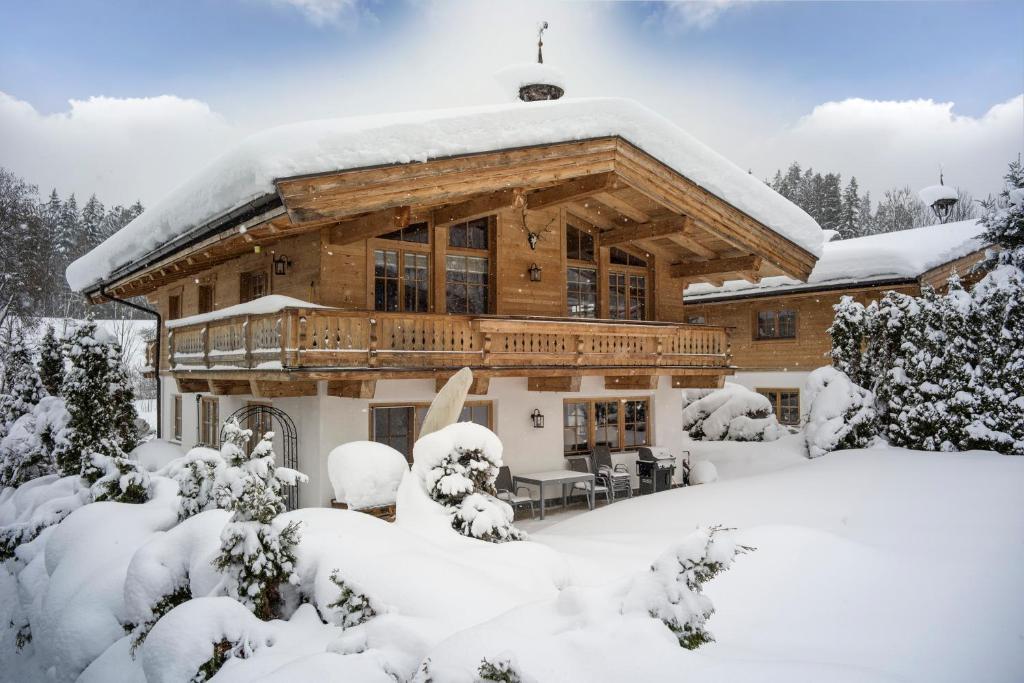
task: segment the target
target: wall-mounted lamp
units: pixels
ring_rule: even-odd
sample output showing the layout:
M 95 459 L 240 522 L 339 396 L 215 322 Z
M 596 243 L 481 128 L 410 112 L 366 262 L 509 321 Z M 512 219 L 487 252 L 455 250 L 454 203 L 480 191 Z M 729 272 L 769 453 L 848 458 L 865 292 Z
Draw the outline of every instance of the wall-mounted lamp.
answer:
M 531 418 L 532 422 L 534 428 L 544 428 L 544 416 L 540 413 L 539 409 L 535 408 L 531 414 Z
M 541 282 L 542 268 L 535 263 L 532 263 L 528 269 L 530 281 L 535 282 Z
M 255 254 L 259 254 L 263 251 L 261 245 L 254 245 L 253 249 Z
M 285 255 L 275 256 L 273 260 L 274 270 L 274 274 L 279 276 L 287 274 L 287 269 L 293 264 Z

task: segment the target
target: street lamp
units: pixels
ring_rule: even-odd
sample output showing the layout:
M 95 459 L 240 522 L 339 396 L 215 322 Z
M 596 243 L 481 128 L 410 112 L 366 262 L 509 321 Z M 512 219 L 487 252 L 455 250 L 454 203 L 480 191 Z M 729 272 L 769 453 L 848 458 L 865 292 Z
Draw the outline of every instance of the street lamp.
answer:
M 919 191 L 918 195 L 923 202 L 930 207 L 938 219 L 940 223 L 945 223 L 949 218 L 954 207 L 958 201 L 958 195 L 955 189 L 944 185 L 943 175 L 940 170 L 940 184 L 927 187 Z

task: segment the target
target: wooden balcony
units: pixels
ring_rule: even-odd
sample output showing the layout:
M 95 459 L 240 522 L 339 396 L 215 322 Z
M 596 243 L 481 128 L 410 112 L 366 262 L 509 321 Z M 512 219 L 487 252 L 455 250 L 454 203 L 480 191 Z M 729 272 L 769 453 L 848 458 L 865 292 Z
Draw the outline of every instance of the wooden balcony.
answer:
M 489 376 L 524 376 L 550 374 L 666 374 L 730 374 L 727 328 L 673 323 L 601 321 L 520 317 L 439 315 L 301 308 L 291 308 L 270 314 L 236 316 L 190 325 L 178 325 L 168 331 L 169 365 L 174 374 L 195 373 L 205 376 L 242 370 L 267 377 L 286 372 L 318 379 L 373 374 L 380 376 L 430 376 L 468 366 Z M 610 368 L 622 369 L 618 373 L 595 371 Z

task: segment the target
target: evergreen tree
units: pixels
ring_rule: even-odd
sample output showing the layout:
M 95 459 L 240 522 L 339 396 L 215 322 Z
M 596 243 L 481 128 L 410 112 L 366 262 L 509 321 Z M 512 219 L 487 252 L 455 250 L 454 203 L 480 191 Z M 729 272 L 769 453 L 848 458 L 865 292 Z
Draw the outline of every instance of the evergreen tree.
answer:
M 1024 249 L 1024 167 L 1019 159 L 1010 163 L 1005 179 L 1005 186 L 1000 195 L 1000 201 L 989 203 L 982 221 L 986 228 L 984 236 L 987 241 L 1000 245 L 1007 251 L 1003 263 L 1014 263 L 1016 258 L 1009 258 L 1014 251 Z
M 819 176 L 820 180 L 817 184 L 819 188 L 819 196 L 818 201 L 820 214 L 819 219 L 819 224 L 823 229 L 841 231 L 843 215 L 842 193 L 840 175 L 829 173 L 824 176 Z
M 875 218 L 872 212 L 872 205 L 870 192 L 867 192 L 861 197 L 857 212 L 856 231 L 855 237 L 865 236 L 876 233 L 875 222 Z
M 849 182 L 843 191 L 841 197 L 840 219 L 837 229 L 841 239 L 851 239 L 860 235 L 858 224 L 861 199 L 859 195 L 859 188 L 855 177 L 851 177 Z
M 870 378 L 872 384 L 869 388 L 876 397 L 876 411 L 880 432 L 888 434 L 890 423 L 890 415 L 899 414 L 902 409 L 906 378 L 903 368 L 902 348 L 905 335 L 917 312 L 917 304 L 915 298 L 889 290 L 877 304 L 873 302 L 865 310 L 865 335 L 869 341 L 866 347 L 862 372 L 864 377 Z
M 6 434 L 15 421 L 32 410 L 46 394 L 20 328 L 9 330 L 9 340 L 4 350 L 2 383 L 0 397 L 0 437 Z
M 103 238 L 103 224 L 105 216 L 105 208 L 95 195 L 92 195 L 83 208 L 79 228 L 77 256 L 82 255 L 100 243 Z
M 295 571 L 295 549 L 299 541 L 299 522 L 282 523 L 278 518 L 286 509 L 282 487 L 306 480 L 305 476 L 294 470 L 276 467 L 272 443 L 273 433 L 268 432 L 250 454 L 246 455 L 246 445 L 252 434 L 251 430 L 242 430 L 233 419 L 224 425 L 224 439 L 228 447 L 221 450 L 228 462 L 223 481 L 217 488 L 218 507 L 234 511 L 231 519 L 221 534 L 221 550 L 213 565 L 225 575 L 225 583 L 228 594 L 249 608 L 259 618 L 267 620 L 279 615 L 283 604 L 282 585 L 299 581 Z
M 844 373 L 856 384 L 863 386 L 870 380 L 863 371 L 863 347 L 866 328 L 865 317 L 865 307 L 850 296 L 842 296 L 839 302 L 832 307 L 835 312 L 833 323 L 827 331 L 831 339 L 830 358 L 834 367 Z
M 49 324 L 40 345 L 39 377 L 48 394 L 56 396 L 60 394 L 61 386 L 63 382 L 64 368 L 64 360 L 62 342 L 58 340 L 53 326 Z

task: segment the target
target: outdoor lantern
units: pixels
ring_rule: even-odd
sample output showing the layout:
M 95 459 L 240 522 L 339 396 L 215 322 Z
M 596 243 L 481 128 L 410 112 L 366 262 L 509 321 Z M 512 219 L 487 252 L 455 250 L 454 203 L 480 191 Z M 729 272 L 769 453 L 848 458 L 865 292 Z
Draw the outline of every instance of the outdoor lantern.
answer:
M 529 273 L 530 281 L 535 282 L 541 281 L 541 277 L 542 269 L 536 263 L 532 263 L 528 269 Z
M 275 257 L 273 260 L 274 268 L 274 275 L 286 275 L 287 269 L 291 264 L 291 262 L 285 255 Z
M 544 428 L 544 416 L 540 413 L 539 409 L 535 408 L 531 415 L 531 417 L 534 428 Z
M 950 216 L 953 208 L 958 203 L 958 195 L 955 189 L 944 185 L 943 175 L 940 171 L 940 184 L 927 187 L 919 191 L 918 195 L 923 202 L 930 207 L 940 222 L 945 223 Z

